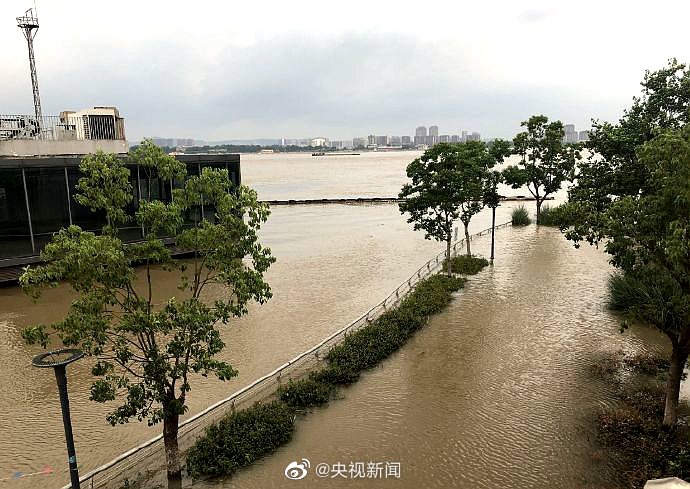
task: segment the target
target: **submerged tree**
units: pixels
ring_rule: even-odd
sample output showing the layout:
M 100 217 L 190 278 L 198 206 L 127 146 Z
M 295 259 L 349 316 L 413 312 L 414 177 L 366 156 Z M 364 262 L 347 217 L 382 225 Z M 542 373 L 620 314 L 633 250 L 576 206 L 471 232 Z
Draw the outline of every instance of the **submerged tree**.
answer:
M 399 195 L 400 200 L 399 208 L 401 213 L 409 213 L 408 222 L 414 223 L 414 230 L 424 230 L 426 239 L 435 239 L 446 243 L 447 272 L 452 273 L 450 260 L 453 226 L 454 221 L 459 219 L 464 223 L 468 256 L 471 252 L 468 229 L 470 219 L 484 207 L 484 199 L 491 193 L 486 189 L 494 183 L 490 170 L 506 153 L 507 144 L 499 142 L 489 150 L 483 142 L 469 142 L 460 144 L 440 143 L 427 150 L 423 155 L 410 163 L 407 168 L 407 176 L 411 179 L 411 183 L 405 184 Z
M 20 279 L 22 287 L 37 299 L 44 287 L 66 282 L 78 293 L 65 318 L 53 324 L 28 327 L 23 334 L 27 342 L 47 345 L 51 336 L 57 336 L 65 345 L 76 346 L 95 359 L 92 373 L 99 378 L 91 386 L 91 399 L 100 402 L 123 400 L 106 418 L 114 425 L 134 419 L 147 420 L 150 425 L 162 422 L 169 487 L 181 488 L 181 466 L 177 440 L 179 417 L 184 413 L 193 375 L 213 375 L 225 381 L 237 374 L 231 365 L 215 357 L 225 347 L 218 327 L 246 313 L 249 301 L 265 302 L 272 296 L 263 274 L 275 260 L 259 242 L 257 232 L 269 214 L 268 207 L 258 201 L 255 192 L 245 186 L 233 187 L 226 171 L 204 168 L 200 175 L 188 178 L 180 188 L 175 189 L 171 202 L 141 200 L 134 216 L 130 217 L 125 210 L 132 198 L 127 169 L 119 158 L 100 153 L 85 158 L 81 166 L 83 177 L 79 182 L 76 200 L 106 214 L 107 222 L 101 234 L 84 231 L 75 225 L 59 231 L 41 253 L 43 265 L 29 267 Z M 186 167 L 147 141 L 130 154 L 131 161 L 142 166 L 169 186 L 173 180 L 183 182 Z M 118 235 L 119 226 L 133 219 L 146 236 L 140 243 L 125 243 Z M 157 287 L 154 275 L 165 281 L 179 280 L 179 295 L 159 301 L 154 298 Z M 173 236 L 175 246 L 193 256 L 185 259 L 173 257 L 160 236 Z M 203 293 L 213 286 L 224 291 L 214 301 L 207 301 Z M 214 217 L 206 219 L 200 211 L 202 204 L 206 214 Z
M 666 68 L 653 72 L 646 72 L 642 84 L 642 96 L 633 100 L 633 105 L 616 124 L 595 122 L 588 145 L 592 155 L 578 165 L 576 184 L 570 191 L 563 226 L 566 236 L 577 245 L 584 240 L 592 244 L 604 243 L 612 264 L 623 271 L 622 279 L 612 282 L 612 293 L 629 299 L 618 304 L 633 317 L 658 328 L 669 337 L 673 348 L 667 386 L 664 425 L 676 424 L 680 382 L 690 347 L 690 284 L 689 213 L 690 157 L 690 69 L 673 58 Z
M 548 118 L 543 115 L 536 115 L 521 124 L 527 130 L 516 135 L 513 141 L 513 153 L 521 157 L 519 164 L 508 166 L 504 171 L 504 180 L 514 188 L 526 187 L 535 199 L 536 203 L 536 219 L 539 224 L 542 204 L 550 195 L 558 191 L 565 181 L 572 180 L 573 171 L 578 154 L 577 148 L 563 143 L 564 132 L 563 125 L 560 121 L 548 122 Z

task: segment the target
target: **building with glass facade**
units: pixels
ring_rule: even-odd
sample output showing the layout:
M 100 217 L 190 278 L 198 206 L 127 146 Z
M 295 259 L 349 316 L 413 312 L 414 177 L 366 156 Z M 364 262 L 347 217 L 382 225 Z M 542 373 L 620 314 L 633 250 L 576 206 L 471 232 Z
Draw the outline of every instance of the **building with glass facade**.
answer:
M 74 198 L 74 189 L 81 175 L 78 168 L 81 156 L 71 155 L 67 156 L 28 157 L 0 157 L 0 283 L 16 280 L 25 265 L 38 262 L 41 249 L 51 240 L 53 233 L 64 227 L 74 224 L 87 231 L 100 231 L 105 221 L 103 213 L 94 212 L 78 203 Z M 130 208 L 130 214 L 136 212 L 139 201 L 157 199 L 170 202 L 173 185 L 150 173 L 149 169 L 129 164 L 130 180 L 134 193 Z M 179 155 L 175 157 L 187 165 L 188 176 L 198 174 L 203 167 L 227 169 L 231 179 L 237 185 L 241 184 L 240 157 L 236 154 L 217 155 Z M 135 226 L 120 230 L 126 240 L 135 241 L 142 238 L 142 228 Z

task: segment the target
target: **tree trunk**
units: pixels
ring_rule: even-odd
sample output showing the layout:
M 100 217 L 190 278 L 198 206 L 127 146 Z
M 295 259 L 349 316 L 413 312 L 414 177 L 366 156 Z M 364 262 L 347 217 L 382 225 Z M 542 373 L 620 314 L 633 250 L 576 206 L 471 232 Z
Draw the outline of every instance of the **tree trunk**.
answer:
M 470 238 L 468 230 L 468 224 L 466 223 L 462 223 L 464 224 L 464 228 L 466 247 L 466 252 L 467 256 L 471 256 L 471 251 Z
M 543 202 L 543 201 L 538 198 L 540 197 L 536 197 L 536 223 L 539 224 L 540 224 L 541 206 Z
M 447 272 L 448 276 L 452 276 L 451 257 L 451 235 L 449 235 L 447 239 L 447 249 L 446 256 Z
M 665 406 L 664 414 L 663 425 L 668 426 L 674 426 L 677 421 L 680 386 L 684 368 L 688 357 L 688 352 L 682 349 L 678 344 L 674 342 L 669 369 L 669 373 L 667 382 Z
M 179 414 L 166 414 L 164 422 L 163 434 L 166 458 L 167 468 L 168 489 L 181 489 L 182 485 L 180 455 L 178 447 L 178 439 L 177 439 L 179 424 Z

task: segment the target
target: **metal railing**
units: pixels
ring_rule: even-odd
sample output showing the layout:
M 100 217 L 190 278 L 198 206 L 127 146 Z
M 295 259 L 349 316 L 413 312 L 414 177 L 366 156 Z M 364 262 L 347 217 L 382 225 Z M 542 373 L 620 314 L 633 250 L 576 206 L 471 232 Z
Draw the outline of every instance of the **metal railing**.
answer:
M 275 394 L 277 388 L 289 380 L 300 378 L 324 363 L 325 356 L 330 349 L 345 339 L 347 335 L 372 322 L 388 309 L 394 307 L 410 293 L 419 282 L 441 270 L 444 263 L 446 251 L 444 250 L 429 260 L 383 299 L 354 321 L 329 336 L 316 345 L 224 399 L 219 401 L 180 423 L 178 439 L 181 451 L 186 451 L 202 436 L 206 428 L 229 413 L 270 397 Z M 165 457 L 161 434 L 124 453 L 111 461 L 83 475 L 80 479 L 83 488 L 121 487 L 127 479 L 131 482 L 143 479 L 149 482 L 164 483 L 165 473 Z M 490 234 L 491 227 L 470 236 L 470 240 Z M 451 254 L 456 255 L 457 247 L 464 244 L 464 238 L 453 242 Z M 511 225 L 511 221 L 494 226 L 500 229 Z M 61 489 L 70 489 L 70 484 Z
M 114 115 L 102 114 L 85 114 L 80 115 L 43 116 L 38 118 L 32 115 L 0 115 L 0 140 L 35 140 L 58 141 L 97 140 L 125 140 L 123 119 Z

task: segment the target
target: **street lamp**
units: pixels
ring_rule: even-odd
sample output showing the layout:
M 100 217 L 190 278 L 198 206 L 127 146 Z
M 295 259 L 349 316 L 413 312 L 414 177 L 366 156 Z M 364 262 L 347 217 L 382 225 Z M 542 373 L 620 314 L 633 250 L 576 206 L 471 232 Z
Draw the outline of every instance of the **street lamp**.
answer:
M 60 399 L 68 456 L 71 483 L 72 489 L 80 489 L 80 484 L 76 456 L 73 437 L 68 395 L 67 388 L 66 365 L 80 359 L 84 354 L 80 350 L 74 349 L 60 349 L 35 356 L 32 361 L 32 365 L 39 368 L 53 368 L 57 383 Z

